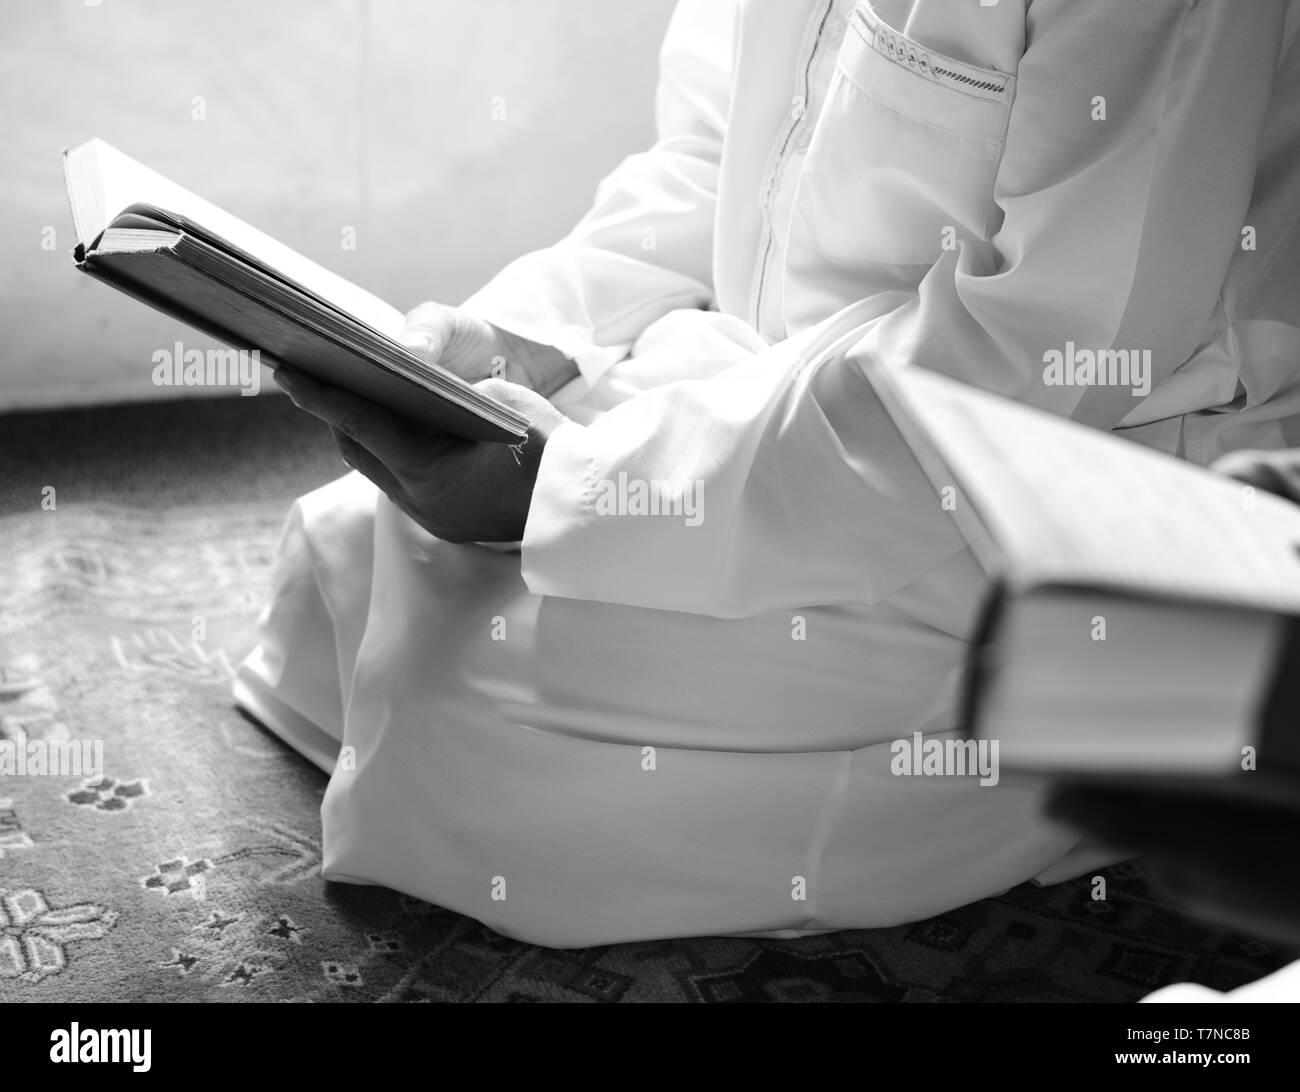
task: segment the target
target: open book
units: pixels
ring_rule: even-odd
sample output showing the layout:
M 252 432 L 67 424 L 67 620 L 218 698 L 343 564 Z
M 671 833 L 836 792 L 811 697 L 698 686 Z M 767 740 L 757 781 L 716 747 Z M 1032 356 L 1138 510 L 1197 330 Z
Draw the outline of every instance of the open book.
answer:
M 1300 778 L 1300 507 L 1191 464 L 917 368 L 873 368 L 869 379 L 960 528 L 990 577 L 992 590 L 967 677 L 966 727 L 975 737 L 998 741 L 1002 767 L 1048 773 L 1230 782 Z
M 402 312 L 136 162 L 103 141 L 91 140 L 61 155 L 78 242 L 74 256 L 79 269 L 236 348 L 259 351 L 269 365 L 288 364 L 383 405 L 437 431 L 469 440 L 516 442 L 525 436 L 528 420 L 448 371 L 416 355 L 396 340 L 404 324 Z

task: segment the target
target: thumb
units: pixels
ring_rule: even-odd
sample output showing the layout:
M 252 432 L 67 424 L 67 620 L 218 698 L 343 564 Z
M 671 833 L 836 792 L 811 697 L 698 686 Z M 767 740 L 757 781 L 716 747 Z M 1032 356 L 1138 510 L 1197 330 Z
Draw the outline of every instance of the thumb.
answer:
M 1212 469 L 1217 472 L 1250 484 L 1259 485 L 1264 474 L 1267 455 L 1261 451 L 1245 449 L 1230 452 L 1222 456 L 1212 464 Z
M 437 361 L 446 346 L 453 323 L 453 309 L 441 304 L 429 302 L 418 306 L 407 314 L 405 324 L 397 338 L 403 345 L 427 359 Z
M 1240 450 L 1224 455 L 1213 464 L 1212 469 L 1239 481 L 1293 501 L 1300 500 L 1300 462 L 1294 451 L 1270 451 Z

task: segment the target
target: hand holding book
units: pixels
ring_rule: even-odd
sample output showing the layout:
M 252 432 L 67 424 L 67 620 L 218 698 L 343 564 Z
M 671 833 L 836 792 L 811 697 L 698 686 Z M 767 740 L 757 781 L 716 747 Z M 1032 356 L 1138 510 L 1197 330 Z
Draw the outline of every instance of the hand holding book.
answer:
M 579 374 L 576 364 L 554 347 L 538 343 L 496 327 L 462 309 L 435 302 L 425 302 L 407 314 L 405 327 L 398 340 L 414 353 L 471 383 L 490 378 L 502 379 L 548 396 Z
M 519 445 L 457 439 L 427 430 L 384 407 L 343 389 L 325 384 L 302 371 L 282 365 L 274 376 L 296 405 L 329 424 L 344 461 L 376 484 L 396 506 L 429 532 L 449 542 L 515 542 L 521 540 L 546 439 L 566 418 L 542 396 L 523 386 L 490 377 L 476 385 L 481 392 L 530 420 L 526 439 Z

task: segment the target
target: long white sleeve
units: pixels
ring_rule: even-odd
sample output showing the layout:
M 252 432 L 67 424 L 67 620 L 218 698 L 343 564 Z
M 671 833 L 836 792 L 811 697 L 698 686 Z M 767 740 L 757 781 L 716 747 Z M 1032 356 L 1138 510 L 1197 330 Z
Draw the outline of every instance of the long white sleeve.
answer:
M 730 94 L 730 69 L 734 8 L 727 0 L 682 0 L 672 17 L 661 51 L 656 103 L 657 142 L 648 151 L 631 156 L 600 183 L 592 209 L 563 241 L 517 259 L 463 305 L 500 328 L 561 349 L 575 360 L 589 383 L 626 355 L 637 335 L 656 319 L 676 308 L 709 306 L 713 299 L 711 266 L 718 177 Z
M 914 299 L 871 331 L 857 353 L 895 362 L 919 364 L 989 390 L 1108 429 L 1177 413 L 1177 384 L 1139 407 L 1131 389 L 1045 384 L 1044 353 L 1064 350 L 1066 341 L 1095 349 L 1151 350 L 1153 387 L 1159 385 L 1193 354 L 1217 303 L 1250 205 L 1265 118 L 1286 33 L 1287 0 L 1260 0 L 1247 11 L 1232 0 L 1089 0 L 1034 0 L 1029 9 L 1028 39 L 994 193 L 1004 221 L 988 242 L 971 241 L 939 258 Z
M 708 381 L 679 383 L 635 397 L 590 426 L 565 425 L 553 435 L 543 459 L 523 546 L 525 580 L 534 592 L 731 617 L 787 606 L 874 602 L 916 579 L 962 546 L 937 497 L 870 393 L 856 362 L 922 365 L 1102 427 L 1115 427 L 1136 403 L 1129 390 L 1047 386 L 1042 382 L 1043 353 L 1064 343 L 1151 349 L 1158 383 L 1190 355 L 1216 301 L 1250 201 L 1261 132 L 1284 33 L 1285 0 L 1257 0 L 1246 18 L 1237 0 L 1035 0 L 995 196 L 1004 218 L 988 242 L 968 242 L 936 262 L 918 291 L 880 294 L 823 325 L 857 327 L 849 345 L 814 360 L 808 337 L 794 338 Z M 595 506 L 602 482 L 703 482 L 699 525 L 666 516 L 601 515 Z M 1098 94 L 1107 97 L 1106 121 L 1093 121 L 1091 105 Z

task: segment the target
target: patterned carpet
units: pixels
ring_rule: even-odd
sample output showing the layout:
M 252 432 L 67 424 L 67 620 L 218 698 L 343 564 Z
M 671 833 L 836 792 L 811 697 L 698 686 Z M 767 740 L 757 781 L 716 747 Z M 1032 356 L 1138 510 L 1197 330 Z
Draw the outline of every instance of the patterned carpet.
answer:
M 998 1001 L 1132 1000 L 1170 981 L 1190 980 L 1223 990 L 1260 977 L 1288 958 L 1257 941 L 1194 926 L 1150 894 L 1133 864 L 1107 870 L 1107 900 L 1094 901 L 1088 879 L 1051 888 L 1025 887 L 918 925 L 785 942 L 702 938 L 559 953 L 505 939 L 468 919 L 386 890 L 327 884 L 319 877 L 321 775 L 233 709 L 228 694 L 232 666 L 251 646 L 254 619 L 268 587 L 272 553 L 286 504 L 277 501 L 156 511 L 76 505 L 0 519 L 0 734 L 10 739 L 103 740 L 104 777 L 0 776 L 0 1000 L 269 1001 Z

